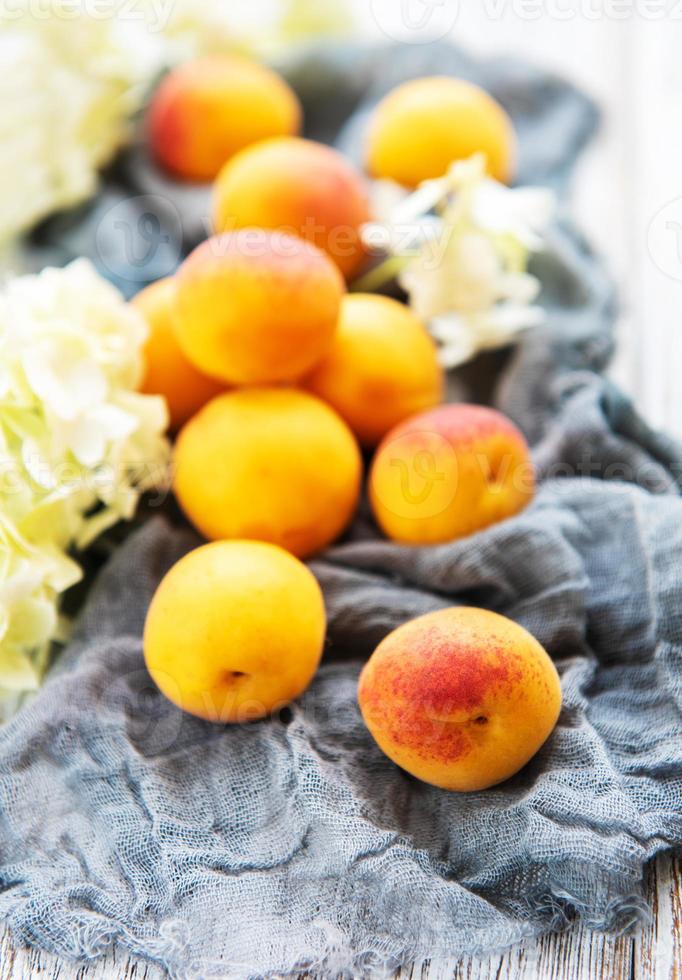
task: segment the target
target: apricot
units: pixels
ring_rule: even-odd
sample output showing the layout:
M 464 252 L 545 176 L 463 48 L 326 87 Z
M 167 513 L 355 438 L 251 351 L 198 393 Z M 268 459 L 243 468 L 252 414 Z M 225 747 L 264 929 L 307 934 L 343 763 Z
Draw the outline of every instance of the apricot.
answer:
M 367 165 L 371 176 L 393 180 L 407 187 L 414 188 L 423 181 L 443 176 L 454 161 L 466 159 L 479 152 L 486 155 L 489 174 L 499 181 L 509 182 L 513 176 L 516 154 L 516 142 L 511 120 L 496 100 L 481 88 L 461 79 L 435 76 L 409 81 L 392 90 L 377 106 L 370 124 L 367 147 Z
M 369 205 L 362 176 L 348 160 L 332 148 L 309 140 L 283 137 L 268 140 L 245 149 L 226 164 L 216 182 L 214 198 L 214 224 L 217 232 L 247 227 L 261 227 L 281 230 L 309 241 L 327 253 L 347 278 L 354 275 L 367 257 L 360 236 L 360 227 L 369 220 Z
M 197 247 L 184 262 L 177 274 L 176 335 L 183 352 L 198 369 L 225 382 L 237 384 L 260 384 L 296 380 L 308 370 L 330 349 L 336 327 L 345 284 L 339 271 L 329 258 L 313 245 L 283 233 L 258 229 L 247 229 L 211 238 Z
M 133 297 L 132 304 L 145 318 L 150 332 L 144 349 L 145 371 L 141 389 L 144 393 L 163 396 L 168 404 L 171 430 L 177 430 L 208 401 L 224 390 L 224 385 L 198 371 L 183 354 L 176 339 L 173 327 L 173 313 L 175 297 L 175 280 L 169 277 L 156 281 Z
M 148 671 L 163 694 L 184 711 L 213 722 L 228 723 L 254 720 L 265 716 L 298 696 L 311 682 L 321 658 L 325 634 L 325 610 L 320 587 L 311 572 L 299 561 L 279 547 L 254 541 L 233 541 L 208 544 L 189 553 L 170 570 L 158 587 L 147 614 L 144 632 L 144 655 Z
M 380 444 L 374 459 L 369 482 L 370 499 L 376 519 L 386 534 L 395 541 L 414 545 L 437 544 L 466 536 L 517 513 L 530 502 L 534 494 L 534 475 L 528 447 L 522 434 L 510 420 L 496 410 L 474 405 L 457 404 L 443 406 L 410 419 L 393 429 Z
M 552 732 L 561 710 L 561 685 L 555 666 L 539 642 L 521 626 L 496 613 L 474 608 L 447 608 L 419 617 L 396 629 L 381 642 L 361 672 L 358 695 L 364 721 L 382 751 L 396 764 L 419 779 L 444 789 L 466 792 L 488 788 L 514 775 L 534 756 Z
M 175 493 L 187 517 L 204 536 L 213 539 L 248 538 L 272 542 L 303 558 L 331 543 L 345 529 L 357 506 L 361 476 L 361 457 L 357 443 L 343 420 L 327 405 L 306 392 L 283 388 L 246 388 L 217 397 L 198 413 L 181 432 L 175 447 Z
M 435 345 L 422 323 L 405 305 L 389 298 L 376 295 L 355 294 L 344 297 L 337 331 L 331 349 L 305 380 L 306 387 L 335 408 L 365 446 L 374 446 L 396 424 L 417 413 L 433 407 L 442 401 L 444 381 Z
M 301 123 L 301 107 L 295 94 L 284 80 L 274 72 L 253 60 L 237 55 L 211 55 L 187 62 L 169 73 L 156 90 L 149 111 L 149 134 L 152 152 L 161 165 L 176 176 L 189 181 L 213 180 L 227 160 L 243 148 L 264 138 L 298 133 Z

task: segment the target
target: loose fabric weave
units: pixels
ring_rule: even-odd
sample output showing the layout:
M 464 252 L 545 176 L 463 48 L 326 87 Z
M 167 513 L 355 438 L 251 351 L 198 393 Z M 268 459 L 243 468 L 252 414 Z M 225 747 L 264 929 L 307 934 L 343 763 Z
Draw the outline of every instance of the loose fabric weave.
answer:
M 325 591 L 330 636 L 323 666 L 309 691 L 279 718 L 238 727 L 216 727 L 184 715 L 157 693 L 143 666 L 141 636 L 146 607 L 163 572 L 199 540 L 187 529 L 155 516 L 117 551 L 92 590 L 71 645 L 38 696 L 0 734 L 0 912 L 22 941 L 74 958 L 96 957 L 112 942 L 164 964 L 175 977 L 252 977 L 309 968 L 326 975 L 371 973 L 424 957 L 447 957 L 496 949 L 562 925 L 575 912 L 596 929 L 622 929 L 646 914 L 641 892 L 644 863 L 655 854 L 682 842 L 682 551 L 681 448 L 645 427 L 625 398 L 600 376 L 610 353 L 614 297 L 601 269 L 574 231 L 560 227 L 540 271 L 547 284 L 550 326 L 528 333 L 510 359 L 491 357 L 458 374 L 455 384 L 461 396 L 486 399 L 511 414 L 529 436 L 542 480 L 536 500 L 523 514 L 460 542 L 432 548 L 403 548 L 380 539 L 365 507 L 346 540 L 311 563 Z M 487 792 L 460 795 L 440 791 L 408 777 L 381 754 L 362 724 L 356 701 L 357 672 L 380 638 L 410 617 L 458 602 L 487 607 L 521 622 L 547 647 L 561 671 L 564 704 L 557 730 L 534 760 L 516 778 Z M 592 105 L 566 84 L 513 63 L 474 65 L 453 49 L 415 46 L 387 52 L 315 51 L 292 68 L 315 135 L 332 139 L 352 111 L 339 143 L 356 149 L 367 106 L 399 79 L 427 72 L 452 72 L 482 81 L 510 108 L 521 138 L 520 179 L 552 183 L 563 194 L 572 163 L 596 123 Z

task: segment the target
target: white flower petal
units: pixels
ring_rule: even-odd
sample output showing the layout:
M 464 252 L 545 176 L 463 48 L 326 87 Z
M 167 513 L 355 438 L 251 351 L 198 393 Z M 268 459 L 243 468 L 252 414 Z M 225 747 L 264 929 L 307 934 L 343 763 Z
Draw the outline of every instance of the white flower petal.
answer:
M 61 350 L 54 344 L 41 348 L 26 351 L 22 359 L 26 377 L 33 391 L 59 419 L 70 420 L 102 401 L 106 394 L 106 381 L 102 372 L 97 366 L 83 359 L 73 360 L 68 350 Z
M 35 690 L 39 687 L 40 677 L 29 653 L 20 647 L 13 646 L 3 643 L 0 647 L 0 689 L 11 692 L 18 692 Z
M 392 215 L 392 221 L 399 224 L 415 222 L 432 211 L 447 193 L 448 186 L 446 177 L 440 179 L 424 181 L 413 193 L 403 199 L 395 208 Z
M 506 341 L 515 334 L 531 327 L 542 325 L 546 320 L 546 313 L 541 307 L 520 305 L 511 304 L 500 304 L 490 312 L 488 319 L 490 335 L 501 341 Z
M 513 273 L 500 276 L 498 280 L 498 294 L 501 299 L 506 299 L 519 304 L 531 304 L 538 296 L 541 289 L 541 284 L 537 278 L 529 274 Z
M 519 331 L 539 322 L 539 308 L 531 306 L 540 292 L 540 282 L 527 271 L 529 253 L 543 247 L 542 233 L 554 213 L 554 194 L 542 188 L 509 188 L 486 176 L 484 155 L 477 154 L 470 159 L 453 163 L 444 179 L 424 182 L 415 192 L 405 198 L 391 185 L 379 188 L 381 222 L 367 227 L 366 236 L 379 248 L 407 261 L 397 279 L 408 295 L 411 306 L 442 346 L 441 358 L 448 367 L 470 359 L 478 350 L 509 343 Z
M 389 180 L 377 180 L 370 183 L 369 188 L 369 210 L 374 221 L 380 224 L 391 223 L 396 209 L 408 196 L 409 192 L 397 183 Z
M 140 317 L 87 262 L 11 281 L 0 295 L 0 356 L 6 381 L 0 416 L 0 587 L 0 690 L 34 685 L 45 663 L 51 641 L 60 630 L 57 612 L 60 594 L 81 578 L 81 569 L 68 553 L 71 548 L 87 541 L 116 521 L 133 515 L 142 487 L 166 486 L 170 450 L 163 435 L 168 412 L 162 399 L 143 395 L 133 389 L 140 372 L 146 329 Z
M 542 238 L 539 233 L 545 230 L 552 218 L 556 205 L 556 199 L 552 192 L 543 188 L 526 188 L 510 189 L 491 180 L 485 180 L 472 196 L 472 219 L 478 227 L 495 235 L 510 235 L 516 238 L 528 249 L 537 250 L 542 247 Z
M 476 336 L 469 323 L 463 318 L 455 314 L 450 314 L 434 318 L 429 325 L 434 338 L 440 341 L 439 359 L 445 368 L 453 368 L 471 359 L 477 351 Z

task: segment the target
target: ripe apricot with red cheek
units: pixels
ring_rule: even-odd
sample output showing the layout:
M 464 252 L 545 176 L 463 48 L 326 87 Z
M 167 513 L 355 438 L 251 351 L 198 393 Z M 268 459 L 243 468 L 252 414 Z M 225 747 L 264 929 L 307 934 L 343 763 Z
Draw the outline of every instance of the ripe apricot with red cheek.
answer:
M 238 55 L 213 55 L 187 62 L 169 73 L 160 84 L 152 100 L 149 116 L 149 133 L 152 152 L 162 166 L 180 178 L 192 181 L 208 181 L 214 178 L 228 159 L 245 147 L 265 138 L 297 133 L 301 123 L 301 109 L 297 98 L 285 81 L 275 73 L 257 62 Z
M 367 257 L 360 236 L 361 226 L 369 220 L 369 205 L 363 178 L 348 159 L 332 148 L 310 140 L 283 137 L 263 141 L 242 151 L 226 164 L 216 181 L 214 201 L 215 230 L 219 232 L 247 227 L 279 229 L 303 238 L 326 252 L 348 279 L 356 274 Z
M 388 537 L 401 543 L 419 545 L 443 543 L 466 536 L 513 515 L 527 506 L 534 494 L 534 475 L 528 447 L 522 434 L 510 420 L 495 410 L 476 405 L 450 404 L 416 416 L 393 429 L 381 443 L 374 459 L 369 482 L 370 499 L 376 519 Z
M 444 789 L 466 792 L 488 788 L 514 775 L 535 755 L 555 727 L 561 707 L 561 687 L 556 667 L 540 643 L 522 627 L 497 613 L 471 608 L 447 608 L 423 616 L 401 626 L 384 639 L 365 666 L 360 676 L 358 698 L 364 721 L 380 748 L 392 761 L 421 780 Z

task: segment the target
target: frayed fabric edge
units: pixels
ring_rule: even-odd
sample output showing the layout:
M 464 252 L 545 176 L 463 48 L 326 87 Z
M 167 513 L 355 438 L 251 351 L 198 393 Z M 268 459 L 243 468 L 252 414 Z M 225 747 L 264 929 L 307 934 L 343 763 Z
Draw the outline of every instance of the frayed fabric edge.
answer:
M 442 945 L 422 947 L 417 943 L 402 948 L 399 952 L 391 951 L 389 937 L 357 950 L 347 935 L 331 921 L 320 919 L 310 924 L 320 930 L 320 955 L 261 970 L 247 963 L 226 959 L 216 961 L 188 958 L 189 928 L 182 920 L 167 919 L 160 923 L 156 937 L 135 935 L 98 913 L 90 910 L 74 911 L 80 918 L 66 942 L 53 942 L 48 932 L 39 935 L 28 922 L 22 922 L 20 906 L 4 919 L 16 942 L 77 962 L 92 962 L 103 957 L 115 947 L 125 953 L 157 964 L 167 971 L 172 980 L 208 980 L 211 976 L 239 980 L 273 980 L 280 977 L 290 977 L 306 972 L 320 978 L 337 978 L 341 980 L 382 980 L 402 968 L 426 961 L 451 961 L 466 957 L 481 958 L 503 954 L 516 944 L 581 925 L 591 931 L 618 936 L 652 923 L 652 912 L 642 892 L 630 891 L 610 899 L 601 913 L 596 913 L 589 905 L 558 885 L 542 896 L 528 902 L 527 913 L 540 921 L 534 922 L 521 920 L 505 929 L 467 931 L 445 937 Z M 612 879 L 610 890 L 615 889 L 616 881 Z

